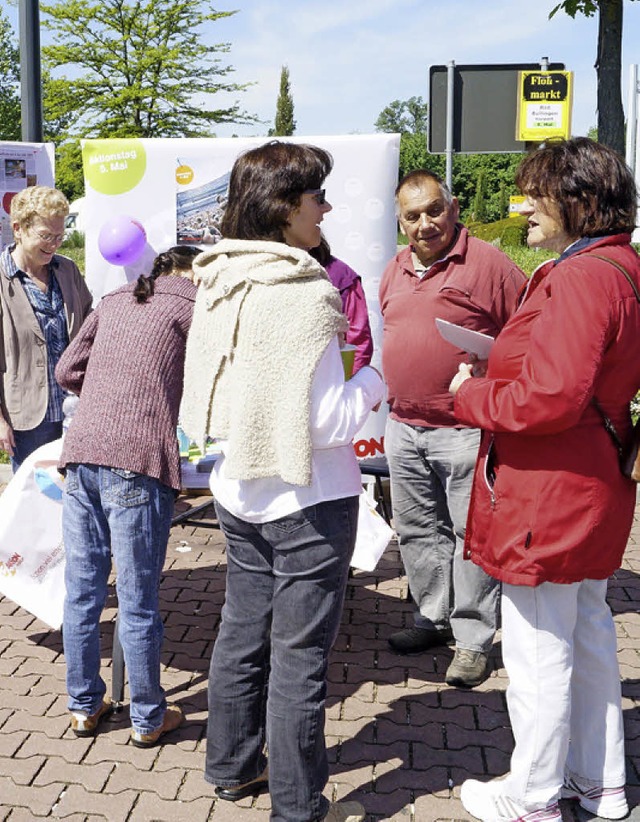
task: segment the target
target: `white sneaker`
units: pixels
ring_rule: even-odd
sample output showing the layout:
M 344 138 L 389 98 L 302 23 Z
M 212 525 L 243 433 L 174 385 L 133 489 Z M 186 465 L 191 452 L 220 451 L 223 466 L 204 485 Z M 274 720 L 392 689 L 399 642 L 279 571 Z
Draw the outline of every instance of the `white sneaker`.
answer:
M 561 792 L 562 798 L 577 800 L 582 808 L 600 818 L 616 820 L 625 817 L 629 812 L 624 785 L 613 789 L 595 785 L 589 785 L 573 777 L 566 776 Z
M 529 811 L 509 797 L 503 794 L 500 780 L 483 783 L 476 780 L 466 780 L 461 787 L 461 801 L 466 811 L 483 822 L 562 822 L 561 813 L 557 802 L 551 804 L 547 807 Z
M 346 802 L 341 802 L 331 803 L 329 811 L 322 822 L 364 822 L 366 813 L 364 808 L 359 802 L 351 801 Z

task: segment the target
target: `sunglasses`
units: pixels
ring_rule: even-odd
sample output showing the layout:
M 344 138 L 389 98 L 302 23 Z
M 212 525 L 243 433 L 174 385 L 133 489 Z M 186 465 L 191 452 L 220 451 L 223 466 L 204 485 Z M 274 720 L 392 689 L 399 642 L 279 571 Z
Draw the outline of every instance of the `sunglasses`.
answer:
M 310 189 L 303 192 L 305 194 L 309 194 L 313 195 L 316 202 L 320 206 L 326 204 L 326 198 L 325 194 L 326 190 L 324 188 L 320 189 Z

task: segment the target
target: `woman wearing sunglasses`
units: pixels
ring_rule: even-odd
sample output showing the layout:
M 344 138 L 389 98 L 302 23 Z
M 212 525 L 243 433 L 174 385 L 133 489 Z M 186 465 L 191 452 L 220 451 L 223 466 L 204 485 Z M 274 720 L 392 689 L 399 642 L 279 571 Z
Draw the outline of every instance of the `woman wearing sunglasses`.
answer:
M 207 434 L 220 439 L 223 454 L 210 478 L 218 519 L 227 539 L 227 588 L 220 628 L 212 656 L 209 681 L 209 714 L 205 776 L 220 798 L 233 801 L 269 788 L 272 822 L 360 822 L 366 816 L 359 802 L 331 802 L 322 794 L 329 777 L 324 728 L 327 659 L 339 627 L 350 559 L 354 548 L 361 480 L 351 440 L 383 393 L 382 379 L 369 365 L 345 383 L 337 335 L 346 330 L 340 297 L 308 250 L 320 244 L 320 223 L 331 208 L 321 187 L 332 166 L 331 156 L 318 147 L 273 141 L 239 156 L 231 173 L 228 204 L 221 227 L 224 239 L 197 259 L 194 269 L 200 283 L 187 349 L 182 427 L 201 442 Z
M 63 239 L 64 221 L 70 207 L 63 193 L 47 186 L 30 186 L 13 196 L 10 209 L 14 243 L 6 247 L 0 256 L 0 307 L 2 322 L 2 337 L 0 343 L 0 447 L 9 454 L 14 472 L 37 447 L 62 436 L 62 405 L 65 393 L 55 380 L 54 371 L 59 358 L 91 310 L 92 297 L 82 275 L 73 261 L 55 253 Z

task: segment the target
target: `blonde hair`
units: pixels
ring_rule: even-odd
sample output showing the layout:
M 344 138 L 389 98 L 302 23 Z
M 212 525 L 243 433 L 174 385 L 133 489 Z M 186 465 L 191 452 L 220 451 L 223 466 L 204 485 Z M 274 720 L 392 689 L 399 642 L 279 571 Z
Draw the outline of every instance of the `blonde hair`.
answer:
M 30 227 L 37 216 L 46 219 L 57 217 L 66 217 L 69 212 L 69 202 L 62 192 L 54 188 L 40 185 L 41 186 L 30 186 L 15 194 L 11 201 L 10 214 L 12 223 L 17 223 L 24 228 Z

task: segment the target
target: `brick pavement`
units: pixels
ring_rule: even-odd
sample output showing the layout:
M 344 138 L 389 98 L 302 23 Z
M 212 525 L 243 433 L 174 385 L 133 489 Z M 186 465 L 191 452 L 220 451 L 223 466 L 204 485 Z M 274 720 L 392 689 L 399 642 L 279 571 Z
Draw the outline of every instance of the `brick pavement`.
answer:
M 223 541 L 219 532 L 189 525 L 173 527 L 162 588 L 162 606 L 166 624 L 163 679 L 170 700 L 181 703 L 188 721 L 156 749 L 140 750 L 130 745 L 127 707 L 104 724 L 94 739 L 76 739 L 68 729 L 61 636 L 6 599 L 0 599 L 0 820 L 14 822 L 51 818 L 73 822 L 170 820 L 174 822 L 268 822 L 270 803 L 267 795 L 233 804 L 219 801 L 202 777 L 206 715 L 206 683 L 208 662 L 223 602 L 225 561 Z M 387 634 L 412 621 L 397 547 L 391 545 L 374 574 L 357 573 L 350 582 L 341 630 L 330 664 L 327 733 L 332 772 L 326 794 L 333 799 L 358 798 L 368 810 L 368 822 L 385 819 L 409 822 L 468 819 L 459 801 L 459 785 L 469 775 L 488 778 L 505 772 L 512 744 L 505 705 L 506 676 L 500 665 L 499 637 L 492 654 L 493 670 L 489 680 L 472 692 L 445 687 L 443 677 L 453 651 L 447 648 L 413 658 L 401 658 L 387 651 Z M 618 628 L 628 754 L 628 791 L 633 819 L 640 820 L 640 658 L 640 620 L 636 604 L 640 598 L 640 522 L 636 520 L 623 568 L 611 582 L 610 597 Z M 116 601 L 111 596 L 102 620 L 105 674 L 108 682 Z M 590 818 L 563 802 L 564 821 Z

